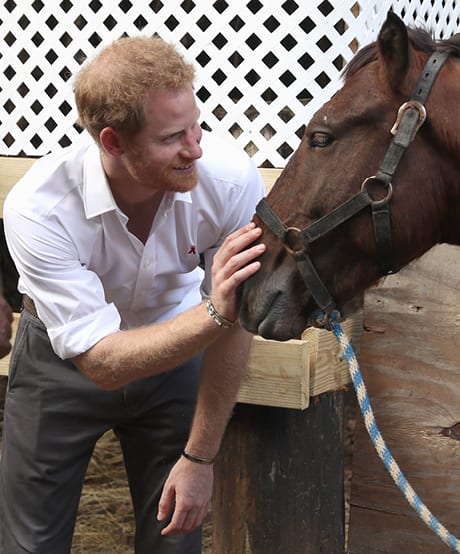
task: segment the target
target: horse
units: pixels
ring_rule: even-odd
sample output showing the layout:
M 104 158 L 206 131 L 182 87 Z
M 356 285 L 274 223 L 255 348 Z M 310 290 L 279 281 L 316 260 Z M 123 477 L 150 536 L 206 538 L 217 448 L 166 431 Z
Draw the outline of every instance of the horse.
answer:
M 265 338 L 283 341 L 299 337 L 308 326 L 326 326 L 330 315 L 335 312 L 345 318 L 347 306 L 368 288 L 378 283 L 385 275 L 396 272 L 438 243 L 460 244 L 460 132 L 460 112 L 456 108 L 460 92 L 460 35 L 437 41 L 424 29 L 406 26 L 396 14 L 389 12 L 378 34 L 377 40 L 359 50 L 344 69 L 342 88 L 316 112 L 308 124 L 300 143 L 267 196 L 259 203 L 253 221 L 263 229 L 261 240 L 268 247 L 260 259 L 261 267 L 239 290 L 239 321 L 244 328 Z M 326 316 L 318 318 L 318 309 Z

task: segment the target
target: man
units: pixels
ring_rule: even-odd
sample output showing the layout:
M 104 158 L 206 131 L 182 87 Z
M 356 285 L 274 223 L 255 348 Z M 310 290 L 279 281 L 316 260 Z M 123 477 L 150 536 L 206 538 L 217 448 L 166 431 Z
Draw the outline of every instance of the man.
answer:
M 112 428 L 120 440 L 133 501 L 136 524 L 136 554 L 200 553 L 200 526 L 207 511 L 212 492 L 213 464 L 244 370 L 251 338 L 237 325 L 236 290 L 240 283 L 257 271 L 264 245 L 251 246 L 261 231 L 249 222 L 263 190 L 262 180 L 251 160 L 235 148 L 233 139 L 223 142 L 202 132 L 193 90 L 194 72 L 173 47 L 161 39 L 123 38 L 106 48 L 80 71 L 73 86 L 81 123 L 94 141 L 40 159 L 7 197 L 4 214 L 8 244 L 20 275 L 18 288 L 24 295 L 24 307 L 13 351 L 5 412 L 4 448 L 0 468 L 2 554 L 34 553 L 63 554 L 69 552 L 83 478 L 96 441 L 105 431 Z M 200 254 L 204 259 L 205 273 L 200 266 Z

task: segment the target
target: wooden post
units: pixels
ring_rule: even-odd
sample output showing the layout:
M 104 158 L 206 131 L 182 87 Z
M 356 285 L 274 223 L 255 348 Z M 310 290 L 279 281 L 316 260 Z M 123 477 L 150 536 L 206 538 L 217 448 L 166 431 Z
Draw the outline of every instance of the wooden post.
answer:
M 316 554 L 322 552 L 329 554 L 344 554 L 344 391 L 324 393 L 313 399 L 306 410 L 237 404 L 233 417 L 229 424 L 221 453 L 216 461 L 214 494 L 212 511 L 213 531 L 213 553 L 218 554 Z

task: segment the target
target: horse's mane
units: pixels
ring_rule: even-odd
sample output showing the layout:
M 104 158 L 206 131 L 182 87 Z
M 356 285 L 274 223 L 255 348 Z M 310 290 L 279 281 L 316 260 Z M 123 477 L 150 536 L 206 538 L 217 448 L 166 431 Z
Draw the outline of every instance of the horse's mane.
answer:
M 429 32 L 422 28 L 418 27 L 416 28 L 408 28 L 409 39 L 415 49 L 431 54 L 435 51 L 446 51 L 456 57 L 460 57 L 460 32 L 447 39 L 441 40 L 435 40 Z M 377 59 L 377 42 L 373 42 L 360 49 L 344 69 L 343 75 L 345 79 L 357 72 L 360 68 Z

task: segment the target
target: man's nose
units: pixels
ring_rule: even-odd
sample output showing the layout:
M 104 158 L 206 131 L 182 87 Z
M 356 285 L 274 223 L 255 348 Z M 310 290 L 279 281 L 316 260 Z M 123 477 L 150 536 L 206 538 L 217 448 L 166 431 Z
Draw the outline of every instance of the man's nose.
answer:
M 182 149 L 182 154 L 186 157 L 193 159 L 199 159 L 202 155 L 202 149 L 200 145 L 200 137 L 195 133 L 188 133 L 184 138 Z

